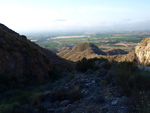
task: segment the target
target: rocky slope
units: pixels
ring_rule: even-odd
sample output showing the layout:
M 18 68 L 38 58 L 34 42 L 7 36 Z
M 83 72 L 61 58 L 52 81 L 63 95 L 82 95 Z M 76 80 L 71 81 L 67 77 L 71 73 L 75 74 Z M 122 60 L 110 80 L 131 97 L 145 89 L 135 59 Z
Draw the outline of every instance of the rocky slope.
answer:
M 94 62 L 100 67 L 100 69 L 88 73 L 84 73 L 78 72 L 76 71 L 70 74 L 58 81 L 56 81 L 52 83 L 46 84 L 40 87 L 39 87 L 29 90 L 22 91 L 20 95 L 16 95 L 20 98 L 19 103 L 14 103 L 13 106 L 17 104 L 17 109 L 14 108 L 12 111 L 19 110 L 24 113 L 84 113 L 130 113 L 131 109 L 131 102 L 130 98 L 120 93 L 120 89 L 118 86 L 114 85 L 112 81 L 108 84 L 105 79 L 106 79 L 108 75 L 112 72 L 114 68 L 113 64 L 109 63 L 106 61 L 98 61 Z M 11 100 L 17 97 L 11 97 L 10 101 Z M 108 69 L 107 65 L 105 64 L 110 64 Z M 25 103 L 23 98 L 21 97 L 25 98 Z M 29 96 L 24 96 L 25 94 Z M 7 93 L 3 94 L 6 95 Z
M 63 58 L 73 61 L 77 61 L 80 60 L 85 57 L 88 58 L 93 58 L 98 55 L 106 55 L 106 53 L 100 50 L 98 47 L 91 43 L 80 43 L 78 44 L 74 47 L 73 48 L 71 51 L 66 50 L 62 52 L 61 52 L 57 54 Z
M 135 50 L 136 60 L 137 60 L 139 64 L 146 65 L 150 65 L 150 38 L 146 38 L 140 42 L 135 48 Z
M 79 43 L 79 44 L 75 46 L 72 50 L 66 50 L 61 52 L 56 55 L 58 55 L 63 58 L 73 61 L 75 61 L 75 62 L 80 60 L 85 57 L 86 58 L 88 59 L 93 58 L 100 58 L 102 57 L 107 59 L 111 61 L 113 60 L 116 61 L 121 62 L 126 61 L 130 61 L 131 63 L 134 59 L 134 52 L 131 52 L 127 54 L 128 53 L 123 50 L 119 49 L 112 50 L 105 52 L 101 51 L 98 47 L 91 43 Z
M 30 41 L 24 36 L 22 36 L 15 32 L 10 29 L 4 25 L 2 24 L 0 24 L 0 75 L 1 81 L 0 85 L 3 86 L 6 82 L 6 84 L 10 82 L 10 84 L 17 83 L 21 83 L 30 82 L 28 81 L 34 82 L 36 81 L 41 82 L 48 78 L 51 78 L 51 76 L 49 72 L 54 68 L 57 68 L 57 70 L 62 71 L 67 71 L 71 69 L 71 65 L 65 60 L 59 57 L 55 54 L 52 52 L 42 48 L 37 45 L 38 44 L 33 43 Z

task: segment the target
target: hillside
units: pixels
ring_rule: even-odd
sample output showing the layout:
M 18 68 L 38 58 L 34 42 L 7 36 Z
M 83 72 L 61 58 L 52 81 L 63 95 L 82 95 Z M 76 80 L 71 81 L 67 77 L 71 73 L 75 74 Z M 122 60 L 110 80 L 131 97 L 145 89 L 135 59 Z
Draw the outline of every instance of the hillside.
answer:
M 69 51 L 67 50 L 63 51 L 57 54 L 61 57 L 72 61 L 76 61 L 80 60 L 85 57 L 88 58 L 92 58 L 98 55 L 106 55 L 106 53 L 100 50 L 98 47 L 91 43 L 81 43 L 77 44 L 74 48 L 73 46 L 73 49 Z
M 59 55 L 59 56 L 68 60 L 74 61 L 75 62 L 80 60 L 85 57 L 86 58 L 88 59 L 93 58 L 100 58 L 102 57 L 107 59 L 111 61 L 113 60 L 116 61 L 120 62 L 124 61 L 128 61 L 132 62 L 133 61 L 135 56 L 134 57 L 134 52 L 127 53 L 127 52 L 121 49 L 114 49 L 107 51 L 104 52 L 99 49 L 98 47 L 91 43 L 81 43 L 77 44 L 75 47 L 74 46 L 72 50 L 65 50 L 59 53 L 56 54 Z
M 0 113 L 84 113 L 149 113 L 150 93 L 150 75 L 149 71 L 145 71 L 144 69 L 140 69 L 137 65 L 137 63 L 133 62 L 136 53 L 137 56 L 139 52 L 142 57 L 146 54 L 142 54 L 144 50 L 139 49 L 126 55 L 108 55 L 108 56 L 94 45 L 90 43 L 82 43 L 77 45 L 70 51 L 66 50 L 60 54 L 66 56 L 67 54 L 76 60 L 80 58 L 81 60 L 75 63 L 75 68 L 76 69 L 72 70 L 72 65 L 52 52 L 42 48 L 28 40 L 27 40 L 25 36 L 22 36 L 3 25 L 0 25 L 0 95 Z M 142 40 L 142 44 L 138 44 L 143 47 L 148 45 L 150 39 Z M 86 57 L 90 59 L 85 58 L 81 59 L 82 57 Z M 36 83 L 42 83 L 43 84 L 33 84 Z M 45 81 L 50 79 L 52 81 Z M 98 58 L 93 58 L 96 56 Z
M 20 84 L 38 82 L 42 82 L 47 79 L 52 77 L 51 72 L 54 68 L 59 71 L 62 72 L 68 71 L 72 69 L 70 63 L 69 63 L 65 60 L 59 57 L 55 54 L 52 52 L 42 48 L 37 45 L 38 44 L 33 43 L 30 41 L 24 36 L 22 36 L 2 24 L 0 24 L 0 80 L 1 78 L 0 86 L 4 87 L 5 85 L 6 84 L 10 86 L 13 84 L 16 85 L 16 83 Z

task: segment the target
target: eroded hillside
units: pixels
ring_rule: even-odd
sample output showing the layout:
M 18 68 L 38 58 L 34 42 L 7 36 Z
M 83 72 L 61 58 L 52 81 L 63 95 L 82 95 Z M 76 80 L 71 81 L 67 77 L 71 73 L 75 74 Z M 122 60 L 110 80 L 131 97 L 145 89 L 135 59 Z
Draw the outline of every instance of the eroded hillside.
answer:
M 98 47 L 91 43 L 81 43 L 77 44 L 76 46 L 74 46 L 72 50 L 65 50 L 57 54 L 58 55 L 63 58 L 67 59 L 68 60 L 75 61 L 75 62 L 80 60 L 85 57 L 86 58 L 88 59 L 93 58 L 101 58 L 101 57 L 109 59 L 111 61 L 113 60 L 121 62 L 122 61 L 133 61 L 134 59 L 134 52 L 127 53 L 126 51 L 119 49 L 113 49 L 106 52 L 104 52 L 98 48 Z

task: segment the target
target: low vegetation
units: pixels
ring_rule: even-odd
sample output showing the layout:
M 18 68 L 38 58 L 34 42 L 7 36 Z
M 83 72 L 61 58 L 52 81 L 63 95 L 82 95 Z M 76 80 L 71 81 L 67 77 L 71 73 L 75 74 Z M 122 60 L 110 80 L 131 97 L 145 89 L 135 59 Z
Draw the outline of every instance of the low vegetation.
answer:
M 101 84 L 106 85 L 112 83 L 117 86 L 120 87 L 120 91 L 121 95 L 124 95 L 132 98 L 132 107 L 134 112 L 137 113 L 149 113 L 150 109 L 150 75 L 149 71 L 142 70 L 138 68 L 136 64 L 132 62 L 119 62 L 121 63 L 113 62 L 109 62 L 105 59 L 90 59 L 88 60 L 84 58 L 85 59 L 83 59 L 77 63 L 76 68 L 78 71 L 83 72 L 87 72 L 90 68 L 91 72 L 95 70 L 100 69 L 100 67 L 95 64 L 96 61 L 103 62 L 101 66 L 101 68 L 109 70 L 111 71 L 106 75 L 105 76 L 103 80 L 102 78 Z
M 88 59 L 88 60 L 85 58 L 84 57 L 81 61 L 77 62 L 76 66 L 76 70 L 81 72 L 85 72 L 89 70 L 93 70 L 92 71 L 99 69 L 99 67 L 95 64 L 95 60 L 97 59 Z
M 114 84 L 115 84 L 121 88 L 120 92 L 123 96 L 124 95 L 131 97 L 133 100 L 133 104 L 132 106 L 135 112 L 142 113 L 149 113 L 150 108 L 149 103 L 150 105 L 150 97 L 149 99 L 150 91 L 150 75 L 149 71 L 142 70 L 137 67 L 134 63 L 130 62 L 120 62 L 122 63 L 118 63 L 114 66 L 117 67 L 113 70 L 109 74 L 106 81 L 110 80 L 110 77 Z

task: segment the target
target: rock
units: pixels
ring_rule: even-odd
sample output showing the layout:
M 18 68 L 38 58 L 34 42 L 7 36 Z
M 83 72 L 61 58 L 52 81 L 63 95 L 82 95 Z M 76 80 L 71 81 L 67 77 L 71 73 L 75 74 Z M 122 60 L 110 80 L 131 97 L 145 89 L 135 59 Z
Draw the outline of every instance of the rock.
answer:
M 60 102 L 60 106 L 66 106 L 72 101 L 68 100 L 64 100 Z
M 41 105 L 45 108 L 49 108 L 52 104 L 52 103 L 45 101 L 47 102 L 42 102 Z
M 45 96 L 51 93 L 49 92 L 51 91 L 44 91 L 43 96 Z
M 95 80 L 92 80 L 92 83 L 95 84 Z
M 135 59 L 139 64 L 146 65 L 150 65 L 150 38 L 146 38 L 142 40 L 135 48 Z
M 101 67 L 107 62 L 103 61 L 101 62 L 100 62 L 99 66 Z
M 95 97 L 94 98 L 96 104 L 101 104 L 105 102 L 105 99 L 103 95 L 98 95 Z
M 70 113 L 74 110 L 71 110 L 75 107 L 71 104 L 69 104 L 63 109 L 63 113 Z
M 118 98 L 114 100 L 110 103 L 115 106 L 116 105 L 118 104 L 119 100 Z
M 59 106 L 60 104 L 59 100 L 58 102 L 57 100 L 54 104 L 54 106 Z
M 47 109 L 47 112 L 51 113 L 55 113 L 55 109 L 53 108 L 49 108 L 51 109 Z
M 108 106 L 102 106 L 104 107 L 100 107 L 100 113 L 107 113 L 108 111 Z
M 33 113 L 39 113 L 39 111 L 36 107 L 33 111 Z

